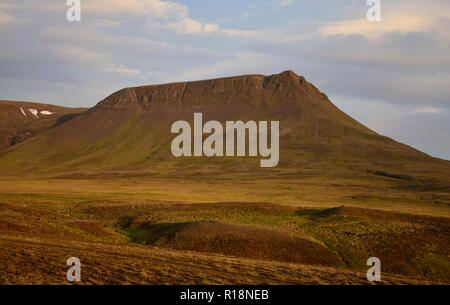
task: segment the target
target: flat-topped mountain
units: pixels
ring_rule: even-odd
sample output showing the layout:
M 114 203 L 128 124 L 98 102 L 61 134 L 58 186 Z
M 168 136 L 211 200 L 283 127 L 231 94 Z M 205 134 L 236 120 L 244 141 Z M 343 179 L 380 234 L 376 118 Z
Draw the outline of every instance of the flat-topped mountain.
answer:
M 154 108 L 178 109 L 197 108 L 195 109 L 218 107 L 222 108 L 227 112 L 233 112 L 234 116 L 242 116 L 246 113 L 235 113 L 236 108 L 250 109 L 259 116 L 287 118 L 295 118 L 305 120 L 326 120 L 344 127 L 358 129 L 364 132 L 373 133 L 343 113 L 328 100 L 327 96 L 322 93 L 313 85 L 300 76 L 291 71 L 286 71 L 279 74 L 269 76 L 259 75 L 248 75 L 207 80 L 154 85 L 126 88 L 112 94 L 99 103 L 94 109 L 94 111 L 109 109 L 121 109 L 131 111 L 150 111 Z M 321 133 L 317 125 L 315 133 Z
M 326 96 L 304 78 L 291 71 L 286 71 L 272 76 L 249 75 L 208 80 L 126 88 L 114 93 L 86 112 L 69 121 L 50 129 L 20 144 L 0 153 L 0 171 L 9 172 L 12 168 L 26 172 L 31 168 L 35 174 L 54 175 L 95 175 L 107 173 L 117 175 L 173 175 L 180 176 L 220 174 L 267 175 L 289 178 L 304 175 L 371 175 L 375 171 L 399 176 L 446 177 L 450 171 L 449 162 L 433 158 L 410 147 L 378 134 L 359 123 L 338 109 Z M 231 121 L 271 121 L 276 120 L 280 122 L 280 161 L 278 167 L 267 171 L 259 169 L 259 158 L 209 158 L 205 157 L 177 158 L 171 155 L 170 145 L 174 136 L 171 132 L 171 125 L 178 120 L 192 121 L 194 112 L 202 112 L 204 120 Z
M 98 107 L 108 107 L 115 108 L 130 107 L 134 106 L 142 110 L 157 106 L 192 106 L 246 104 L 252 105 L 260 107 L 264 105 L 276 104 L 278 101 L 274 99 L 275 95 L 282 96 L 287 99 L 285 103 L 297 102 L 302 98 L 304 105 L 312 101 L 306 97 L 321 96 L 319 91 L 302 77 L 297 75 L 291 71 L 286 71 L 280 74 L 268 76 L 260 75 L 248 75 L 215 79 L 209 80 L 173 83 L 126 88 L 114 93 L 98 104 Z

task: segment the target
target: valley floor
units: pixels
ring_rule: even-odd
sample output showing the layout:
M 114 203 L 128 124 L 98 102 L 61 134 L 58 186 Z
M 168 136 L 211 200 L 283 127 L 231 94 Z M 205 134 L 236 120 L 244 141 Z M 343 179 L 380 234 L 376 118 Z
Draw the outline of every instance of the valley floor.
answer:
M 366 259 L 372 256 L 380 257 L 382 264 L 382 284 L 415 284 L 450 283 L 450 216 L 448 193 L 403 191 L 377 184 L 363 184 L 357 181 L 333 181 L 326 183 L 312 179 L 287 184 L 282 181 L 263 182 L 253 181 L 215 181 L 129 178 L 125 179 L 0 179 L 0 284 L 66 284 L 67 259 L 73 256 L 82 260 L 82 284 L 366 284 Z M 383 192 L 376 190 L 383 186 Z

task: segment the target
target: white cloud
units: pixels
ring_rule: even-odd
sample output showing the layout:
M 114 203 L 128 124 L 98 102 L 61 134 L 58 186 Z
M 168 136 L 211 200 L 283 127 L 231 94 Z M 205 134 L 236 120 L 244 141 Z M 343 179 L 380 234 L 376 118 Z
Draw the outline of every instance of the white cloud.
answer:
M 226 35 L 232 37 L 244 38 L 249 39 L 259 40 L 264 39 L 264 37 L 268 38 L 269 35 L 267 35 L 268 33 L 261 31 L 239 30 L 241 29 L 223 29 L 221 32 Z
M 169 18 L 172 16 L 186 16 L 189 14 L 186 6 L 171 1 L 153 0 L 129 0 L 125 1 L 121 0 L 97 0 L 93 1 L 88 1 L 83 4 L 83 10 L 89 12 L 93 12 L 97 14 L 105 14 L 109 15 L 114 14 L 129 14 L 147 16 L 151 16 L 157 18 Z
M 83 20 L 96 19 L 96 25 L 104 27 L 118 27 L 125 21 L 136 17 L 143 18 L 147 24 L 147 30 L 162 29 L 172 29 L 179 33 L 188 34 L 206 34 L 220 31 L 219 25 L 209 22 L 204 22 L 194 19 L 190 16 L 189 9 L 184 5 L 173 1 L 153 0 L 96 0 L 94 1 L 82 1 L 82 14 L 89 17 Z M 39 1 L 24 0 L 21 2 L 6 0 L 9 7 L 19 11 L 29 10 L 43 12 L 52 12 L 59 11 L 63 12 L 66 8 L 64 0 L 62 5 L 55 4 L 54 0 L 45 0 Z
M 141 71 L 137 69 L 133 69 L 121 64 L 118 64 L 110 63 L 105 67 L 105 71 L 114 73 L 127 77 L 133 77 L 142 76 L 142 72 Z
M 369 22 L 365 19 L 360 19 L 341 21 L 327 24 L 321 27 L 320 32 L 324 36 L 347 35 L 359 35 L 374 39 L 378 38 L 387 33 L 396 32 L 406 33 L 411 32 L 421 32 L 429 30 L 432 24 L 431 20 L 423 16 L 397 15 L 388 15 L 384 17 L 382 22 Z
M 83 7 L 88 13 L 93 13 L 99 15 L 105 15 L 109 16 L 113 15 L 124 16 L 131 15 L 145 17 L 149 30 L 163 28 L 175 30 L 177 33 L 188 34 L 207 34 L 217 32 L 221 29 L 217 24 L 204 22 L 191 18 L 187 7 L 181 4 L 172 1 L 152 0 L 130 0 L 126 1 L 120 0 L 98 0 L 86 2 Z
M 416 113 L 423 113 L 436 114 L 440 113 L 444 111 L 445 110 L 441 108 L 431 107 L 420 107 L 415 109 L 411 112 Z
M 382 18 L 381 22 L 370 22 L 363 16 L 357 19 L 340 20 L 324 24 L 320 29 L 320 33 L 325 36 L 344 35 L 360 35 L 372 39 L 376 39 L 381 37 L 386 34 L 393 33 L 429 32 L 433 31 L 437 32 L 441 32 L 440 20 L 450 18 L 450 1 L 398 0 L 397 1 L 387 2 L 382 5 Z
M 202 23 L 198 21 L 194 20 L 190 18 L 185 18 L 175 22 L 167 24 L 166 27 L 174 30 L 179 33 L 194 34 L 207 34 L 217 32 L 221 29 L 218 25 L 211 23 Z

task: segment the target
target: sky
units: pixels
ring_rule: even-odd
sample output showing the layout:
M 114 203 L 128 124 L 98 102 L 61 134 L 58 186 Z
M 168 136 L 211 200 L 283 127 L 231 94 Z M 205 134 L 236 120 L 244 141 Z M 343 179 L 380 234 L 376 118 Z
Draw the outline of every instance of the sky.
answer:
M 68 106 L 92 106 L 108 95 L 124 87 L 158 83 L 204 79 L 244 74 L 272 74 L 287 70 L 293 70 L 317 86 L 341 109 L 375 131 L 412 146 L 433 156 L 450 160 L 450 0 L 381 0 L 381 22 L 369 22 L 366 17 L 369 7 L 365 0 L 191 0 L 81 0 L 81 22 L 67 22 L 66 13 L 69 8 L 65 0 L 1 0 L 0 5 L 0 99 L 25 100 Z

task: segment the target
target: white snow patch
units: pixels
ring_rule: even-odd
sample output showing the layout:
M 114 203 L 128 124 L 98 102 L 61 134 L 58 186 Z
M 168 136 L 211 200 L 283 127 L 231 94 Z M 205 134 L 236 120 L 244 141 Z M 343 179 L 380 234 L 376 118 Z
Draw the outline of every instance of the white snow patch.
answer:
M 22 107 L 20 107 L 21 112 L 26 118 L 27 116 L 27 115 Z
M 44 110 L 39 112 L 41 113 L 39 114 L 46 115 L 51 115 L 55 113 L 50 111 Z
M 29 110 L 29 112 L 38 118 L 39 118 L 38 113 L 39 113 L 38 110 L 31 108 L 27 109 Z

